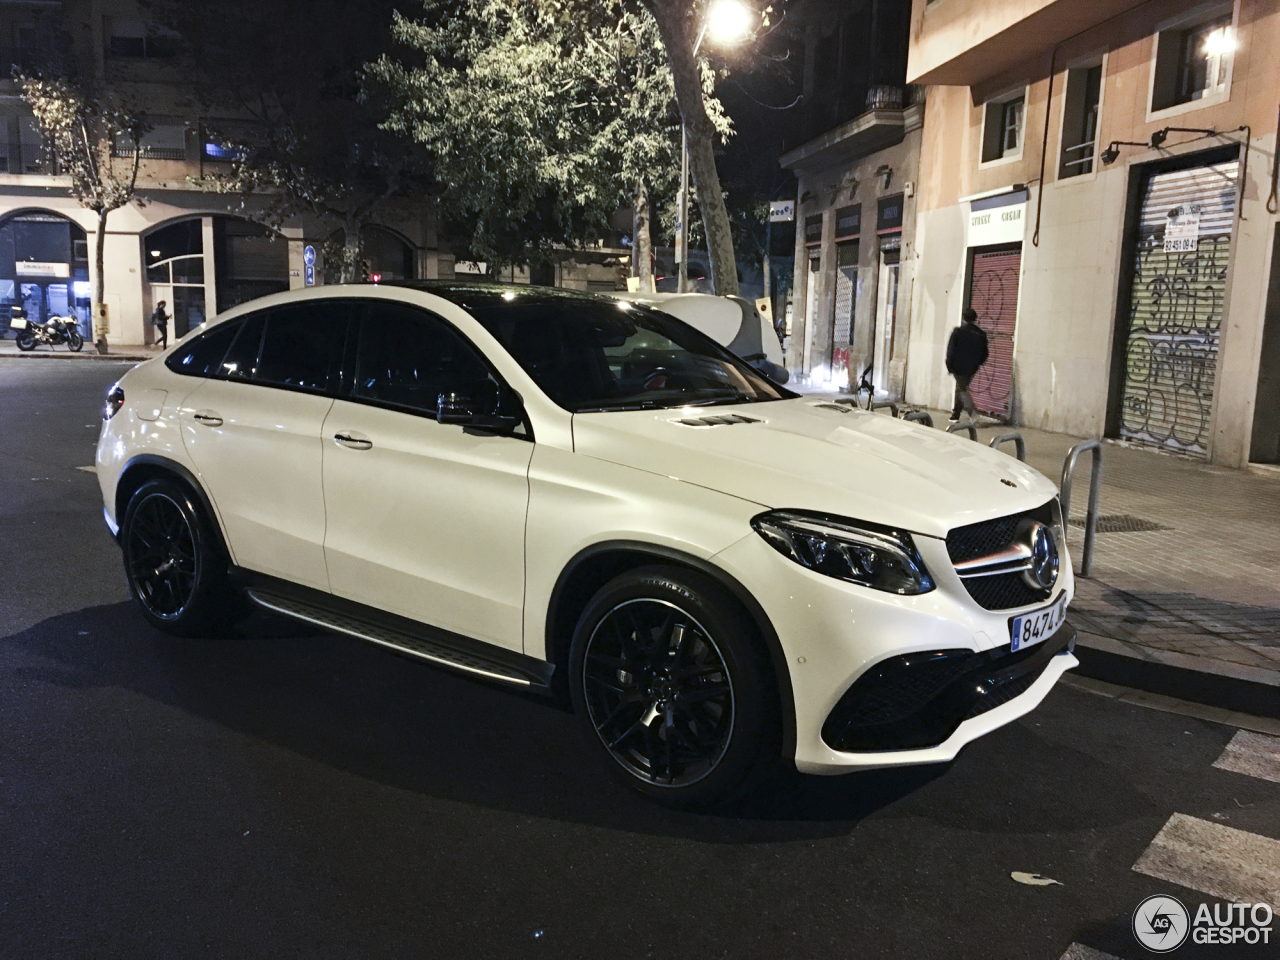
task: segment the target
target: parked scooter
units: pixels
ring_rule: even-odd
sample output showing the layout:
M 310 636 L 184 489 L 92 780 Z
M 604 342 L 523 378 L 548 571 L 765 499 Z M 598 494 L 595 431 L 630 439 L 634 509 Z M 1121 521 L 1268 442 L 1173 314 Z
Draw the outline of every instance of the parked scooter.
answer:
M 55 345 L 65 343 L 72 352 L 80 352 L 85 342 L 79 332 L 77 319 L 73 316 L 53 316 L 45 323 L 29 320 L 23 307 L 13 306 L 11 310 L 10 328 L 16 333 L 16 345 L 20 351 L 31 351 L 39 344 Z

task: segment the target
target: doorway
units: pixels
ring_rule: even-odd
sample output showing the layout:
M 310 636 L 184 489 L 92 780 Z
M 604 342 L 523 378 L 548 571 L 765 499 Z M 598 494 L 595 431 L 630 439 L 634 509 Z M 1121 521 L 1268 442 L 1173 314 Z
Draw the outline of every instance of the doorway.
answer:
M 873 329 L 872 360 L 873 370 L 872 379 L 877 392 L 886 393 L 891 390 L 889 371 L 896 320 L 900 270 L 900 236 L 881 237 L 879 273 L 877 287 L 876 319 Z
M 1020 277 L 1021 242 L 1001 246 L 970 248 L 970 262 L 965 305 L 976 311 L 979 325 L 987 335 L 989 356 L 972 380 L 971 393 L 976 411 L 1007 421 L 1011 414 L 1013 357 Z
M 1280 464 L 1280 224 L 1276 224 L 1273 240 L 1271 267 L 1264 317 L 1264 327 L 1249 460 L 1256 463 Z

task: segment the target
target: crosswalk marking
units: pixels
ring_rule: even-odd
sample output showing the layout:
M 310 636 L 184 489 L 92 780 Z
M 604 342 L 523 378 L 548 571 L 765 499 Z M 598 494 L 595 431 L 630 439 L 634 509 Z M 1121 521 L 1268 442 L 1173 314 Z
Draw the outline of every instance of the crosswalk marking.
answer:
M 1213 766 L 1222 769 L 1274 782 L 1280 783 L 1280 738 L 1244 730 L 1238 730 Z
M 1120 960 L 1115 957 L 1081 944 L 1073 942 L 1065 953 L 1061 956 L 1060 960 Z
M 1280 910 L 1280 841 L 1175 812 L 1169 819 L 1147 849 L 1131 869 L 1137 872 L 1161 879 L 1232 902 L 1267 903 Z

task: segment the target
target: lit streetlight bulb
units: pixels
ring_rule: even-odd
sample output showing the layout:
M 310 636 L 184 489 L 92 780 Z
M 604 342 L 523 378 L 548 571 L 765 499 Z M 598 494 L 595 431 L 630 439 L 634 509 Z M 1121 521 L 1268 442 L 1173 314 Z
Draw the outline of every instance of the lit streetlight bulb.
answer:
M 751 7 L 739 0 L 716 0 L 707 11 L 706 33 L 712 40 L 722 43 L 731 43 L 744 39 L 751 31 L 755 14 Z

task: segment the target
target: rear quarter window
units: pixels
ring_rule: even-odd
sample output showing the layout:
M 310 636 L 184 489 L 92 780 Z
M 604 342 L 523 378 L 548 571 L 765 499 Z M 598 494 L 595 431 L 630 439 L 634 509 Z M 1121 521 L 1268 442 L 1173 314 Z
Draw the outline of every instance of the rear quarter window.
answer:
M 206 333 L 195 338 L 166 359 L 166 366 L 173 372 L 187 376 L 208 377 L 217 373 L 225 355 L 240 327 L 240 323 L 232 322 L 218 325 Z

